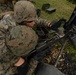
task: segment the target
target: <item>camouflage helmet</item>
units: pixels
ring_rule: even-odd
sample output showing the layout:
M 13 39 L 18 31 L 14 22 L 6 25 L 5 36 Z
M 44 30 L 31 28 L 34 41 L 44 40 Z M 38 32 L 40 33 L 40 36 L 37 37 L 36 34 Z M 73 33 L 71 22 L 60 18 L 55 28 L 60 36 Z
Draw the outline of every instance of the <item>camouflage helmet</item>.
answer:
M 14 9 L 14 16 L 16 20 L 16 22 L 21 23 L 19 22 L 26 21 L 33 21 L 35 19 L 36 15 L 36 10 L 34 5 L 29 1 L 19 1 L 15 4 Z
M 15 26 L 17 27 L 14 27 L 9 31 L 10 32 L 6 34 L 6 44 L 9 50 L 13 52 L 14 54 L 18 56 L 22 56 L 26 55 L 35 48 L 35 47 L 37 43 L 38 37 L 33 29 L 29 27 L 25 26 Z

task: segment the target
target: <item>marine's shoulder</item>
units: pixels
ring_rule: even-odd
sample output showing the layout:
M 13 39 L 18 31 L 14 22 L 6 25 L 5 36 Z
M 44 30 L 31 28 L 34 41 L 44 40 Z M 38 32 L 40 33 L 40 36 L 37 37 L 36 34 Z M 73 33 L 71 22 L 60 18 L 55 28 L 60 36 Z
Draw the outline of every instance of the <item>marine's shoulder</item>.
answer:
M 7 29 L 12 27 L 16 26 L 16 24 L 13 14 L 5 14 L 0 21 L 0 24 L 3 24 L 1 26 L 5 27 L 3 28 L 7 27 Z
M 15 13 L 12 11 L 6 11 L 8 12 L 4 12 L 0 13 L 0 18 L 1 20 L 3 16 L 9 14 L 13 15 Z

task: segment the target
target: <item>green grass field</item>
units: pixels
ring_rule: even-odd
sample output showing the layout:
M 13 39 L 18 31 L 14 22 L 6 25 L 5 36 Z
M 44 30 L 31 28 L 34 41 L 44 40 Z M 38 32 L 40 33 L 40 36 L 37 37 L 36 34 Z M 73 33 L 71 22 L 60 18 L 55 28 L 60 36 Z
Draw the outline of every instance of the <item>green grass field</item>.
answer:
M 71 14 L 74 9 L 76 5 L 76 4 L 73 4 L 69 2 L 66 0 L 33 0 L 35 3 L 36 8 L 41 9 L 41 16 L 40 17 L 51 21 L 62 18 L 64 18 L 68 20 L 71 15 Z M 76 60 L 76 49 L 74 48 L 73 47 L 71 43 L 69 41 L 67 45 L 66 44 L 65 52 L 66 50 L 68 54 L 69 52 L 72 56 L 72 58 L 75 62 Z M 46 3 L 49 3 L 51 7 L 56 8 L 56 12 L 55 12 L 51 14 L 49 14 L 44 11 L 42 11 L 42 5 Z
M 52 14 L 48 14 L 43 11 L 41 11 L 42 15 L 41 13 L 41 17 L 46 19 L 51 20 L 59 19 L 63 17 L 67 19 L 69 18 L 71 14 L 74 9 L 74 8 L 76 5 L 71 3 L 66 0 L 32 0 L 35 1 L 36 5 L 35 3 L 36 8 L 37 8 L 41 9 L 43 4 L 48 3 L 49 3 L 51 7 L 56 8 L 56 12 Z

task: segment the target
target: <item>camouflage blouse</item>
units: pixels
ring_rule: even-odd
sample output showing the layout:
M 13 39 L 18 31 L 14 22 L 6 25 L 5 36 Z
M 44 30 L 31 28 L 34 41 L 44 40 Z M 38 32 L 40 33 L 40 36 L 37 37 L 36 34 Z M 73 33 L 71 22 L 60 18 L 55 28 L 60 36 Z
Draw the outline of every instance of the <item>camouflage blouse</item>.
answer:
M 0 75 L 14 75 L 17 71 L 15 66 L 14 68 L 14 64 L 18 61 L 20 57 L 15 55 L 7 48 L 6 44 L 5 35 L 9 30 L 10 29 L 13 27 L 17 26 L 17 22 L 16 24 L 14 17 L 12 15 L 8 14 L 4 16 L 0 21 Z M 47 26 L 48 23 L 49 22 L 40 18 L 37 18 L 35 21 L 36 25 L 43 26 Z M 30 69 L 27 75 L 31 72 L 32 73 L 33 73 L 34 69 L 33 70 L 31 71 L 31 68 L 33 68 L 32 64 L 30 67 Z M 37 67 L 34 67 L 35 68 Z M 31 75 L 31 74 L 30 73 L 30 75 Z
M 15 69 L 14 64 L 18 61 L 20 57 L 15 56 L 17 55 L 12 54 L 11 50 L 10 52 L 9 49 L 7 49 L 5 41 L 5 34 L 7 33 L 8 29 L 12 28 L 12 27 L 16 26 L 16 24 L 12 16 L 8 14 L 4 16 L 0 21 L 0 75 L 13 75 L 14 74 L 16 70 L 15 71 L 16 67 Z M 11 60 L 11 61 L 10 62 L 10 60 Z

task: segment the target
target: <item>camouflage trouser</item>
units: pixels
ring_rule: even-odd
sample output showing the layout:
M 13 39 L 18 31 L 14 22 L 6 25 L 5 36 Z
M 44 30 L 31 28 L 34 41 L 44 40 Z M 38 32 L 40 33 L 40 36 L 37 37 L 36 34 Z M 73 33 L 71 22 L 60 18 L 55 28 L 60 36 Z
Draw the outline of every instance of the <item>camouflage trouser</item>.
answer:
M 14 75 L 15 72 L 16 74 L 16 68 L 12 66 L 10 66 L 10 63 L 4 62 L 0 62 L 0 75 Z
M 29 69 L 26 75 L 34 75 L 34 72 L 38 64 L 38 61 L 33 59 L 32 59 L 29 64 Z

